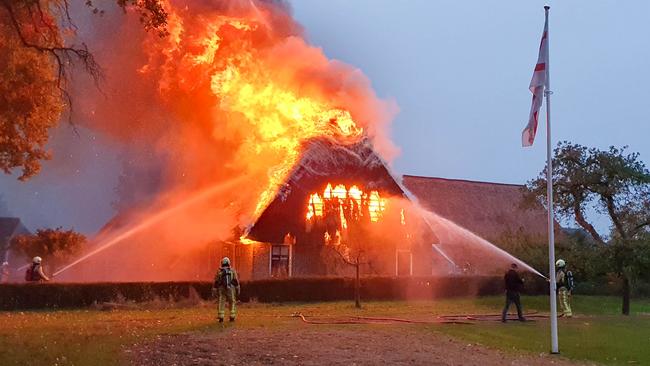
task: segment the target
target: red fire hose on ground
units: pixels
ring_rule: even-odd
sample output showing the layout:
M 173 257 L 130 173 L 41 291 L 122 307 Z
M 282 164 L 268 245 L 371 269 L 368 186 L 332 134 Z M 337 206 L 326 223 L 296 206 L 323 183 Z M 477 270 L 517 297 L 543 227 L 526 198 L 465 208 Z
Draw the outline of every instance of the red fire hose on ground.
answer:
M 344 324 L 398 324 L 402 323 L 421 324 L 472 324 L 469 322 L 460 320 L 450 319 L 422 320 L 416 320 L 396 318 L 371 317 L 353 316 L 333 318 L 323 317 L 315 318 L 310 316 L 308 320 L 307 317 L 301 313 L 293 313 L 292 317 L 300 318 L 302 322 L 309 324 L 325 324 L 329 325 Z
M 501 321 L 502 317 L 502 314 L 461 314 L 443 315 L 439 315 L 438 318 L 450 320 L 460 320 L 483 321 Z M 522 314 L 529 321 L 533 321 L 550 317 L 548 314 L 540 314 L 537 312 L 531 312 Z M 506 320 L 518 320 L 516 317 L 510 316 Z
M 402 323 L 411 324 L 462 324 L 467 325 L 479 321 L 488 321 L 501 322 L 501 314 L 464 314 L 442 315 L 437 316 L 435 320 L 427 320 L 409 319 L 386 317 L 377 317 L 351 316 L 334 318 L 324 317 L 312 317 L 306 316 L 299 312 L 292 314 L 292 317 L 300 318 L 302 322 L 309 324 L 378 324 L 398 324 Z M 534 321 L 540 319 L 548 318 L 549 316 L 545 314 L 538 314 L 534 312 L 524 314 L 525 318 L 530 321 Z M 517 318 L 510 317 L 508 320 L 517 320 Z

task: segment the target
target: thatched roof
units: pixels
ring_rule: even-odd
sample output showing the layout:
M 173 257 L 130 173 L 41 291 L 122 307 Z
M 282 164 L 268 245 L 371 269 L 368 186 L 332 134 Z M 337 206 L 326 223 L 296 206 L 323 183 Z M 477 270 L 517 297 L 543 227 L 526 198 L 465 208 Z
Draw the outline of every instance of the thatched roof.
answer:
M 484 238 L 496 243 L 506 234 L 523 234 L 530 238 L 534 238 L 543 241 L 547 239 L 547 210 L 540 205 L 530 208 L 522 208 L 524 185 L 495 183 L 404 175 L 403 184 L 418 200 L 423 207 L 458 224 Z
M 266 242 L 281 242 L 286 232 L 293 232 L 299 241 L 305 229 L 304 209 L 305 203 L 309 201 L 309 195 L 314 192 L 323 191 L 329 181 L 349 185 L 364 181 L 366 188 L 380 190 L 391 195 L 403 196 L 404 192 L 390 174 L 383 162 L 374 152 L 368 140 L 346 145 L 338 142 L 326 139 L 314 139 L 306 143 L 300 160 L 293 170 L 285 184 L 281 187 L 275 198 L 255 222 L 247 236 L 251 239 Z
M 299 242 L 306 237 L 316 235 L 306 233 L 304 211 L 311 192 L 323 192 L 328 182 L 349 185 L 362 183 L 361 189 L 380 191 L 384 196 L 408 198 L 402 188 L 391 174 L 384 162 L 374 151 L 369 140 L 365 139 L 354 143 L 346 144 L 330 139 L 321 138 L 308 141 L 304 144 L 301 159 L 296 165 L 285 183 L 279 190 L 275 198 L 256 220 L 247 234 L 247 238 L 263 242 L 281 242 L 287 232 L 291 232 Z M 430 242 L 438 242 L 433 232 L 428 232 Z

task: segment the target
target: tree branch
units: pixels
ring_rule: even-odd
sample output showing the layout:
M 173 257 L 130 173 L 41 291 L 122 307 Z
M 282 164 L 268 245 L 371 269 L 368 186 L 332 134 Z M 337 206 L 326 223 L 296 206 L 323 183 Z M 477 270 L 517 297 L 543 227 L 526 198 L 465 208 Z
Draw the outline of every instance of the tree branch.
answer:
M 72 100 L 71 96 L 65 87 L 66 77 L 67 77 L 66 66 L 68 63 L 72 63 L 75 59 L 79 60 L 98 86 L 101 79 L 103 79 L 103 74 L 101 68 L 97 63 L 92 54 L 83 42 L 80 47 L 72 47 L 44 45 L 33 43 L 27 39 L 23 32 L 17 15 L 9 0 L 1 0 L 2 6 L 7 10 L 11 24 L 23 46 L 48 54 L 54 59 L 57 67 L 57 88 L 67 103 L 70 111 L 72 110 Z M 56 31 L 45 17 L 40 1 L 35 2 L 41 20 L 50 32 L 50 38 L 57 38 Z M 64 3 L 64 11 L 68 20 L 70 20 L 67 7 L 67 0 Z
M 601 244 L 606 244 L 602 238 L 595 229 L 585 218 L 583 214 L 578 200 L 575 200 L 573 206 L 574 210 L 574 214 L 576 222 L 592 236 L 594 240 Z
M 352 266 L 356 266 L 356 263 L 353 262 L 347 259 L 336 247 L 332 247 L 332 249 L 335 253 L 339 255 L 342 260 L 347 264 Z
M 363 257 L 363 252 L 358 252 L 356 256 L 356 261 L 352 261 L 348 259 L 340 252 L 336 246 L 332 246 L 332 250 L 337 254 L 338 254 L 341 259 L 347 264 L 352 266 L 363 265 L 369 264 L 369 262 L 362 262 L 361 260 L 362 255 Z
M 608 196 L 603 196 L 608 213 L 615 227 L 622 239 L 627 240 L 628 236 L 622 224 L 619 219 L 618 215 L 616 214 L 616 210 L 614 201 L 611 196 L 607 195 Z
M 646 222 L 641 223 L 634 227 L 633 231 L 633 235 L 638 233 L 638 231 L 647 226 L 650 226 L 650 221 L 646 221 Z

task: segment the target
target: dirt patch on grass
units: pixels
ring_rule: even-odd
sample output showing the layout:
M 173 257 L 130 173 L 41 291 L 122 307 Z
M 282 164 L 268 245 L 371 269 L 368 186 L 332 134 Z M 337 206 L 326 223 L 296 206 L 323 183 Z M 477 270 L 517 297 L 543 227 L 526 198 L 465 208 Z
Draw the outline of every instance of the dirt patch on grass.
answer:
M 126 351 L 125 363 L 136 365 L 329 365 L 576 365 L 568 360 L 543 354 L 537 356 L 509 354 L 478 345 L 465 343 L 431 331 L 426 328 L 407 325 L 391 326 L 382 325 L 366 326 L 334 326 L 302 324 L 282 330 L 259 327 L 251 328 L 227 326 L 222 330 L 162 336 L 151 342 L 140 344 Z

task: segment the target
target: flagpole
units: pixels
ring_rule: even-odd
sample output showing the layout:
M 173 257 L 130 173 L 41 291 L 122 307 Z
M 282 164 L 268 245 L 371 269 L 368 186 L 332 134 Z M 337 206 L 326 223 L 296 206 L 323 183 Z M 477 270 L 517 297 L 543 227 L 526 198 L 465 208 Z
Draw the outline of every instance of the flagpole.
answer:
M 552 93 L 550 89 L 550 33 L 547 28 L 546 40 L 548 53 L 546 63 L 546 85 L 544 94 L 546 99 L 547 139 L 547 198 L 549 253 L 549 274 L 550 282 L 549 287 L 550 299 L 551 341 L 551 354 L 559 354 L 557 319 L 556 284 L 555 261 L 554 234 L 553 188 L 552 167 L 552 150 L 551 127 L 551 118 L 550 97 Z M 551 6 L 544 6 L 546 24 L 548 24 L 549 10 Z

